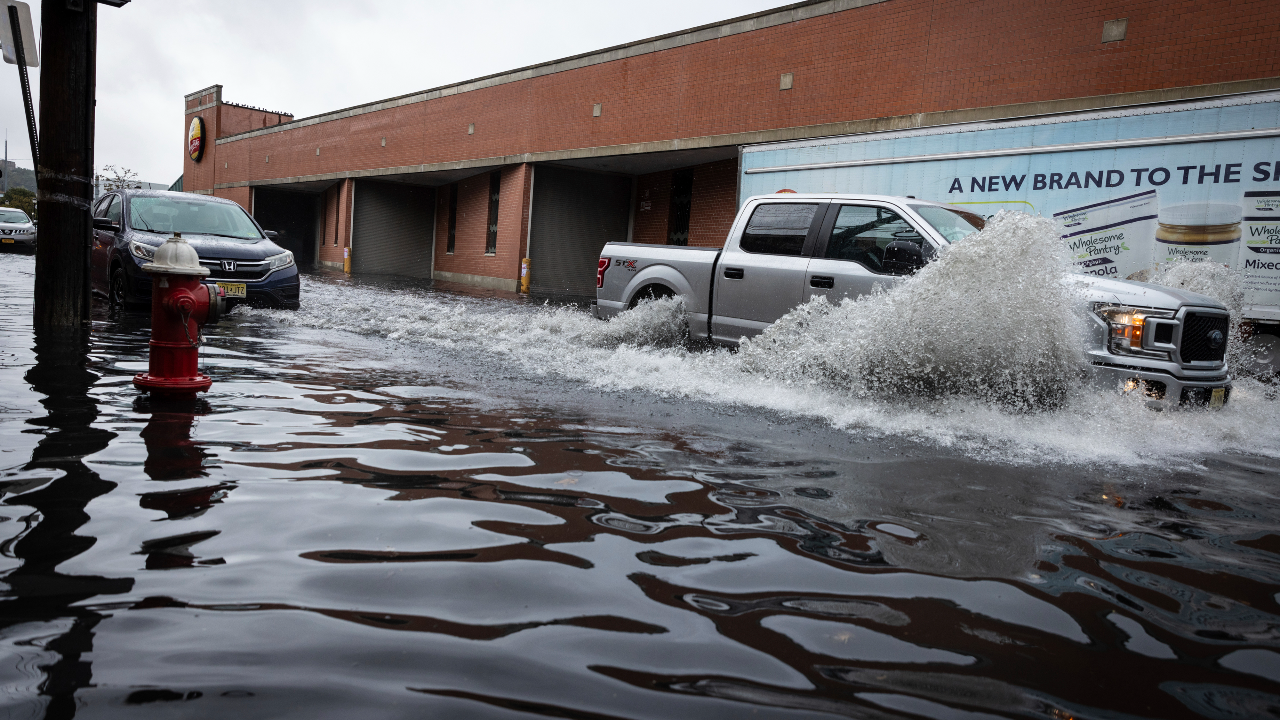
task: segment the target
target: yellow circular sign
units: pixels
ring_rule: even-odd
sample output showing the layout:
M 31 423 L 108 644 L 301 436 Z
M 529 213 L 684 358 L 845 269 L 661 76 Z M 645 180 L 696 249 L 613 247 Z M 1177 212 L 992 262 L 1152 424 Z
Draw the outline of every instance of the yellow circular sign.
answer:
M 188 148 L 189 154 L 193 161 L 200 162 L 203 156 L 205 141 L 205 131 L 203 117 L 196 116 L 191 122 L 188 135 Z

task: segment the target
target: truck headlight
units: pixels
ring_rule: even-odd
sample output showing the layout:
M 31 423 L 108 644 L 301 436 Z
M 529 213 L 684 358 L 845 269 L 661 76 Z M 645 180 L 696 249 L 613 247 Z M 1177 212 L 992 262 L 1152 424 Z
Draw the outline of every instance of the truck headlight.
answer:
M 294 256 L 290 251 L 285 252 L 268 258 L 269 268 L 272 271 L 289 267 L 294 265 Z
M 1108 325 L 1107 349 L 1115 354 L 1164 359 L 1172 359 L 1168 351 L 1152 349 L 1144 346 L 1144 338 L 1149 334 L 1150 320 L 1155 319 L 1169 320 L 1175 316 L 1173 312 L 1119 305 L 1096 304 L 1093 312 Z M 1146 345 L 1150 346 L 1151 342 L 1147 340 Z
M 130 251 L 133 256 L 142 260 L 149 261 L 154 260 L 155 248 L 146 244 L 134 240 L 130 240 Z

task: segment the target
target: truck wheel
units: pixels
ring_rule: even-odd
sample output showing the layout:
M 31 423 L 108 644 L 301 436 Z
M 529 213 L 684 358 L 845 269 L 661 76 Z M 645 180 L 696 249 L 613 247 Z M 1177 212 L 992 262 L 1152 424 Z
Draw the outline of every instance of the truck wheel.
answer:
M 673 297 L 675 293 L 665 286 L 661 285 L 649 285 L 641 289 L 633 298 L 628 308 L 635 308 L 642 302 L 669 297 Z
M 1259 334 L 1253 336 L 1246 342 L 1241 362 L 1243 371 L 1247 374 L 1265 378 L 1274 376 L 1280 372 L 1280 337 L 1268 334 Z

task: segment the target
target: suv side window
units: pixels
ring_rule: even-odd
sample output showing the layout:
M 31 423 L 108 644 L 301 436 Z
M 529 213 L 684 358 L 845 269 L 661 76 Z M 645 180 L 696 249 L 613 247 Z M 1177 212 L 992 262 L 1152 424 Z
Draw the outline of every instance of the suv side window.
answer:
M 818 204 L 767 203 L 757 206 L 749 220 L 740 242 L 740 247 L 744 252 L 792 256 L 801 256 Z
M 109 203 L 112 196 L 103 196 L 96 201 L 93 208 L 92 216 L 96 218 L 102 218 Z
M 109 201 L 110 204 L 105 213 L 104 217 L 112 223 L 119 225 L 121 218 L 121 203 L 118 196 L 112 195 Z
M 894 241 L 908 241 L 921 247 L 927 254 L 927 244 L 921 234 L 896 212 L 888 208 L 871 206 L 843 205 L 840 209 L 826 247 L 825 258 L 857 262 L 875 273 L 885 272 L 883 263 L 885 246 Z

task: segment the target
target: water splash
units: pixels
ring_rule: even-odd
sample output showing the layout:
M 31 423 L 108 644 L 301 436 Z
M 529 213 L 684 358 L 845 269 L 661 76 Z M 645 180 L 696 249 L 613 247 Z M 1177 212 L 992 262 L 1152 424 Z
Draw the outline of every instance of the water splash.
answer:
M 1072 270 L 1051 220 L 1003 210 L 980 232 L 970 236 L 910 278 L 884 291 L 831 305 L 822 297 L 799 308 L 741 347 L 744 368 L 794 384 L 820 385 L 864 397 L 888 392 L 935 399 L 951 395 L 968 396 L 1022 410 L 1061 405 L 1071 391 L 1078 387 L 1084 340 L 1082 301 L 1074 284 L 1065 282 Z
M 1204 295 L 1222 303 L 1230 313 L 1230 328 L 1226 358 L 1233 375 L 1254 375 L 1256 370 L 1250 348 L 1242 340 L 1239 324 L 1243 318 L 1244 285 L 1242 275 L 1237 271 L 1216 263 L 1190 261 L 1184 258 L 1180 258 L 1175 261 L 1163 264 L 1152 273 L 1149 282 Z
M 1237 382 L 1229 404 L 1222 412 L 1152 412 L 1139 398 L 1089 390 L 1078 383 L 1079 311 L 1070 281 L 1065 284 L 1059 245 L 1046 239 L 1043 221 L 1010 214 L 992 221 L 991 232 L 971 236 L 905 282 L 879 295 L 838 305 L 814 303 L 799 308 L 739 353 L 690 345 L 679 299 L 652 301 L 602 323 L 579 309 L 465 296 L 431 290 L 397 290 L 304 277 L 300 311 L 237 309 L 235 315 L 330 332 L 337 329 L 413 345 L 429 364 L 431 352 L 455 353 L 535 378 L 551 374 L 621 397 L 637 392 L 716 403 L 733 412 L 738 408 L 814 418 L 862 437 L 879 437 L 892 446 L 902 439 L 929 443 L 989 461 L 1017 464 L 1050 462 L 1179 465 L 1200 454 L 1231 450 L 1280 457 L 1280 405 L 1272 388 L 1252 380 Z M 872 371 L 862 378 L 845 358 Z

